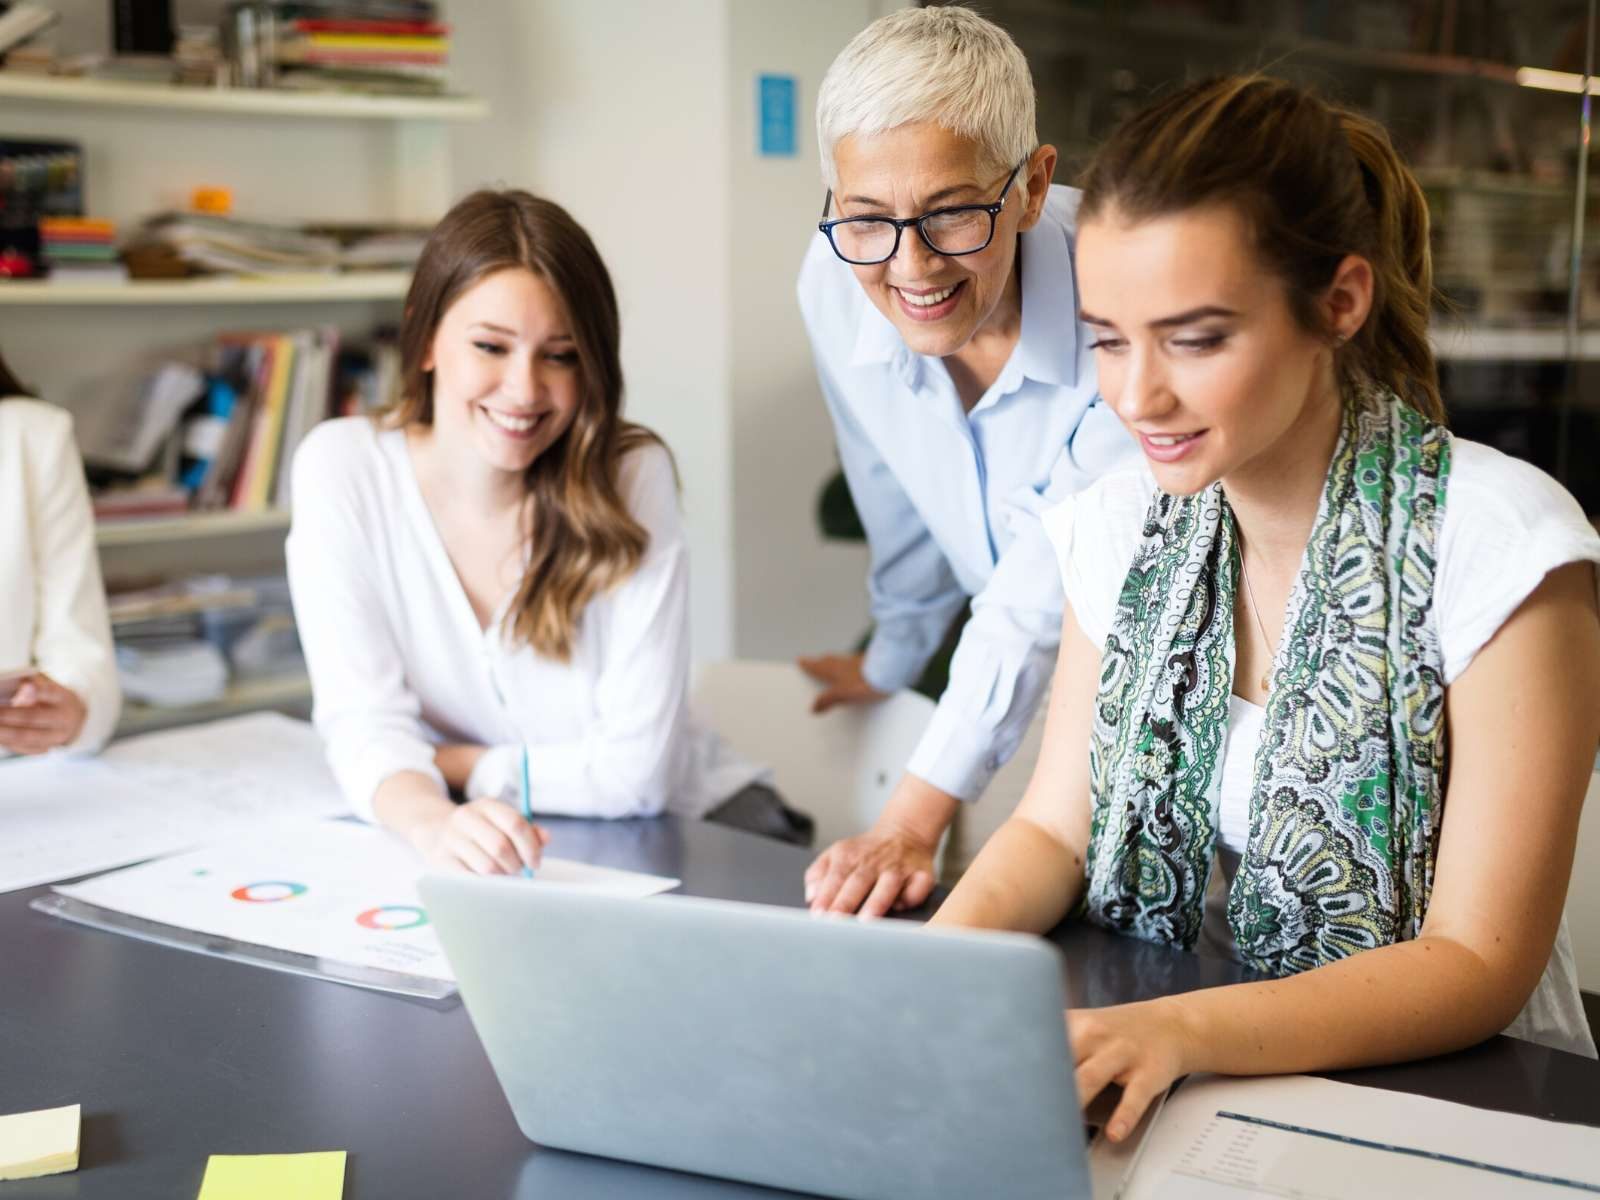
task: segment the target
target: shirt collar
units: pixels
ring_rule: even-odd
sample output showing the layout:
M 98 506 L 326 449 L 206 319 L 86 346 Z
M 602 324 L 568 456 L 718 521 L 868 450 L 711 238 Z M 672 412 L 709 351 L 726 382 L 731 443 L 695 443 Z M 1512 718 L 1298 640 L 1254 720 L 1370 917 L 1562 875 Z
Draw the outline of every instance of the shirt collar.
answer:
M 1078 382 L 1078 325 L 1073 264 L 1066 227 L 1047 207 L 1034 229 L 1019 236 L 1022 271 L 1022 322 L 1018 348 L 1012 359 L 1025 378 L 1060 387 Z M 863 296 L 862 313 L 850 365 L 855 366 L 891 362 L 910 383 L 920 371 L 920 357 L 911 352 L 892 322 Z

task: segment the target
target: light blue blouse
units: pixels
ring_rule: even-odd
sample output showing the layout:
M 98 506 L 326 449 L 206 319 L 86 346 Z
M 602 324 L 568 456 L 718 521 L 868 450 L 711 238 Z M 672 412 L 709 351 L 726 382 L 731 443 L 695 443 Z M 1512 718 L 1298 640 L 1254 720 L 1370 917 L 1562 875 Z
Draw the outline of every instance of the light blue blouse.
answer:
M 921 674 L 955 615 L 971 597 L 974 613 L 959 642 L 947 689 L 907 769 L 951 795 L 975 800 L 1020 741 L 1051 677 L 1064 600 L 1054 555 L 1038 519 L 1043 510 L 1136 454 L 1136 447 L 1098 394 L 1089 330 L 1078 322 L 1073 256 L 1078 191 L 1056 185 L 1035 228 L 1020 236 L 1022 310 L 1020 339 L 998 377 L 968 414 L 941 359 L 914 354 L 818 233 L 798 277 L 799 298 L 845 473 L 872 550 L 869 591 L 875 629 L 866 654 L 865 678 L 884 692 L 907 686 Z

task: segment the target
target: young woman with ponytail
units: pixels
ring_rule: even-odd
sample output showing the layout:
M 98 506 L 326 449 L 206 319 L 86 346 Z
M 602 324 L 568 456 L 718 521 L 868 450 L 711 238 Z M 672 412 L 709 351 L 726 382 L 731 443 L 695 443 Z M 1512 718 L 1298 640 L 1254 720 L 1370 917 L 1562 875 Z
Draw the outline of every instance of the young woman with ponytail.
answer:
M 623 419 L 618 307 L 609 274 L 586 232 L 560 206 L 520 191 L 480 191 L 461 200 L 431 232 L 409 289 L 400 334 L 402 399 L 391 414 L 328 421 L 308 435 L 293 464 L 294 523 L 286 546 L 291 592 L 314 690 L 314 717 L 336 776 L 356 812 L 398 831 L 435 865 L 495 874 L 537 867 L 546 837 L 528 813 L 605 817 L 647 816 L 668 810 L 804 841 L 804 820 L 782 806 L 761 769 L 741 760 L 688 712 L 688 566 L 672 458 L 655 434 Z
M 1081 319 L 1093 330 L 1103 396 L 1141 444 L 1146 462 L 1105 478 L 1047 515 L 1068 599 L 1046 742 L 1026 796 L 936 916 L 941 923 L 1043 931 L 1070 914 L 1136 937 L 1238 959 L 1270 980 L 1067 1015 L 1083 1101 L 1115 1081 L 1125 1090 L 1109 1129 L 1123 1137 L 1153 1097 L 1186 1072 L 1257 1074 L 1337 1069 L 1445 1053 L 1502 1031 L 1593 1057 L 1562 913 L 1584 791 L 1600 737 L 1599 541 L 1572 497 L 1540 470 L 1448 433 L 1427 331 L 1432 292 L 1426 202 L 1380 126 L 1280 81 L 1253 75 L 1194 83 L 1132 117 L 1102 148 L 1085 177 L 1078 248 Z

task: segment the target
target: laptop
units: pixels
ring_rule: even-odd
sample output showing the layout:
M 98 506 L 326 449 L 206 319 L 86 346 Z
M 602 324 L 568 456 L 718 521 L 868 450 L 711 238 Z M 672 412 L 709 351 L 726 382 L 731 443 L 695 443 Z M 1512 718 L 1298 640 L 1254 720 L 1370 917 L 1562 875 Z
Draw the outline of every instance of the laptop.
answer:
M 420 881 L 421 896 L 456 974 L 461 995 L 523 1134 L 539 1145 L 839 1198 L 1090 1198 L 1084 1119 L 1078 1105 L 1063 1015 L 1065 1001 L 1060 956 L 1043 940 L 1019 934 L 924 929 L 908 922 L 818 919 L 801 910 L 685 897 L 633 899 L 528 885 L 512 878 L 431 875 Z

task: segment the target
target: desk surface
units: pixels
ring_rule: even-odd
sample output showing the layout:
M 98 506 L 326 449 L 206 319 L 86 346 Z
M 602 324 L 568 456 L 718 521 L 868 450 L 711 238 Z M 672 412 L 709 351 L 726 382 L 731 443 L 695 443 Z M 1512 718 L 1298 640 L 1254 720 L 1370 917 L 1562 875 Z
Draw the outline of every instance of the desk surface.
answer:
M 786 1193 L 536 1148 L 518 1130 L 463 1008 L 438 1009 L 421 1003 L 224 961 L 69 924 L 26 909 L 36 890 L 0 895 L 0 1114 L 81 1102 L 84 1116 L 80 1170 L 74 1174 L 0 1187 L 0 1198 L 185 1198 L 197 1195 L 208 1154 L 349 1150 L 346 1198 L 627 1196 L 635 1199 L 775 1197 Z M 680 877 L 685 893 L 798 906 L 806 852 L 712 825 L 665 818 L 652 822 L 549 822 L 563 856 Z M 1600 1126 L 1600 1064 L 1504 1037 L 1471 1050 L 1409 1066 L 1340 1074 L 1339 1079 Z M 1054 938 L 1065 952 L 1072 1004 L 1099 1005 L 1232 982 L 1243 976 L 1236 965 L 1140 943 L 1072 925 Z

